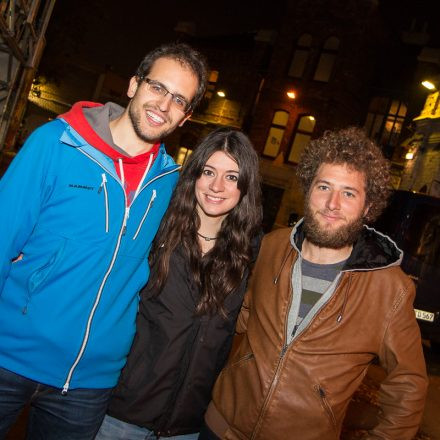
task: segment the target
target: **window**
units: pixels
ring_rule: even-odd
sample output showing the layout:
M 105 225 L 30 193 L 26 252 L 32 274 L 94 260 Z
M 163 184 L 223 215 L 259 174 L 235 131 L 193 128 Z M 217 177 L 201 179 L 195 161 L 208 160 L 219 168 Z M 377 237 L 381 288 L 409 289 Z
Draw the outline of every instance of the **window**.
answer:
M 312 43 L 312 36 L 309 34 L 302 34 L 298 40 L 297 44 L 288 72 L 288 76 L 297 78 L 301 78 L 303 76 L 305 68 L 306 67 L 310 52 Z
M 180 147 L 177 154 L 176 161 L 177 164 L 182 165 L 184 164 L 191 154 L 193 150 L 184 147 Z
M 263 155 L 268 156 L 275 158 L 278 154 L 288 120 L 289 114 L 287 111 L 279 110 L 275 112 L 269 132 L 263 152 Z
M 205 94 L 205 98 L 209 99 L 208 100 L 212 98 L 214 90 L 215 90 L 217 83 L 219 75 L 219 71 L 211 70 L 209 76 L 207 88 Z
M 335 37 L 329 37 L 325 42 L 321 53 L 313 79 L 317 81 L 328 82 L 331 76 L 336 61 L 337 53 L 339 49 L 340 40 Z
M 300 118 L 296 129 L 294 133 L 289 155 L 288 158 L 288 162 L 298 163 L 301 155 L 310 140 L 314 130 L 316 121 L 314 117 L 310 115 L 304 115 L 300 117 Z
M 407 112 L 407 108 L 406 104 L 398 100 L 393 100 L 387 97 L 374 97 L 371 102 L 364 127 L 368 135 L 377 142 L 383 146 L 396 146 L 398 141 Z

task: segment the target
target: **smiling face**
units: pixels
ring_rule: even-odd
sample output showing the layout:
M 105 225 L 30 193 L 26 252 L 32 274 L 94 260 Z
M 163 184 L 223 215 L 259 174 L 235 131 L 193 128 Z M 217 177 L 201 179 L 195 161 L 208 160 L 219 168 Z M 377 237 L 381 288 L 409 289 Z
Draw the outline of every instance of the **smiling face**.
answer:
M 239 168 L 237 163 L 223 151 L 217 151 L 210 156 L 203 169 L 202 175 L 197 180 L 195 186 L 195 194 L 197 202 L 197 210 L 202 222 L 204 217 L 218 218 L 223 220 L 228 214 L 238 203 L 240 199 L 240 191 L 237 186 L 239 174 Z
M 349 168 L 345 165 L 324 163 L 320 167 L 312 183 L 307 199 L 304 220 L 304 227 L 307 240 L 318 246 L 337 249 L 350 245 L 356 240 L 362 228 L 364 215 L 369 211 L 366 206 L 365 177 L 363 173 Z
M 186 113 L 172 104 L 172 97 L 170 93 L 165 96 L 158 96 L 150 91 L 148 85 L 134 76 L 130 81 L 129 89 L 127 93 L 131 100 L 128 106 L 128 114 L 134 131 L 141 142 L 154 143 L 165 137 L 179 127 L 190 117 L 191 113 Z M 159 58 L 154 63 L 147 77 L 151 80 L 161 83 L 169 92 L 182 97 L 188 102 L 192 100 L 197 90 L 198 80 L 194 73 L 186 66 L 171 58 Z

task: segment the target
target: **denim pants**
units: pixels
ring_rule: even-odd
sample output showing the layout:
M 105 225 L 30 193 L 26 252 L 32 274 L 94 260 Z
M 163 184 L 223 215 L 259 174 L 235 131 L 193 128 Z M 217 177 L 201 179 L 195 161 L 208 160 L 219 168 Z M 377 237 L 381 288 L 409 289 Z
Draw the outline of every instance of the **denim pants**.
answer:
M 198 433 L 173 436 L 171 437 L 157 437 L 153 432 L 146 428 L 124 422 L 110 416 L 106 415 L 101 427 L 96 437 L 96 440 L 171 440 L 197 440 L 199 435 Z
M 66 395 L 61 395 L 61 389 L 51 387 L 34 381 L 4 369 L 0 367 L 0 440 L 4 439 L 9 429 L 14 422 L 25 405 L 30 403 L 30 409 L 27 430 L 27 440 L 91 440 L 95 437 L 106 411 L 108 401 L 111 395 L 111 389 L 73 389 L 68 391 Z

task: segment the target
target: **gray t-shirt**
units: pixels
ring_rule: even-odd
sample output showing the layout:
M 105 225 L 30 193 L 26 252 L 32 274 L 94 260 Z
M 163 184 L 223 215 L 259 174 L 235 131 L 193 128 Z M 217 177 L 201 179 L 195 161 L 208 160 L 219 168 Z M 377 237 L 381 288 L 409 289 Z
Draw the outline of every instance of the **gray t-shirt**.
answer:
M 295 328 L 294 327 L 294 332 L 316 303 L 326 291 L 339 273 L 344 265 L 345 261 L 339 262 L 332 264 L 318 264 L 302 259 L 302 288 L 300 306 Z
M 287 343 L 290 343 L 298 331 L 302 331 L 308 324 L 315 314 L 329 298 L 334 290 L 339 279 L 339 275 L 344 265 L 346 260 L 332 264 L 318 264 L 307 261 L 300 257 L 295 264 L 292 273 L 292 281 L 293 297 L 288 317 L 287 328 Z

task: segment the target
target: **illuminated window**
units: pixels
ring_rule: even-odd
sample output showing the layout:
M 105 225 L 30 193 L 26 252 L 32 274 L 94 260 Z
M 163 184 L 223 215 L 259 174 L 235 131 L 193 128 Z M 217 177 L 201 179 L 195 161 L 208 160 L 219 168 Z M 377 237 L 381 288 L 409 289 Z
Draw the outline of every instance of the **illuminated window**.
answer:
M 182 165 L 183 165 L 192 153 L 193 150 L 184 147 L 180 147 L 178 151 L 177 156 L 175 160 L 177 164 Z
M 297 44 L 288 72 L 288 76 L 298 78 L 302 77 L 309 58 L 312 42 L 312 36 L 309 34 L 302 34 L 298 40 Z
M 289 116 L 288 112 L 281 110 L 275 112 L 269 132 L 263 152 L 263 155 L 275 158 L 278 154 L 288 120 Z
M 373 139 L 384 147 L 395 147 L 397 144 L 407 112 L 407 108 L 406 104 L 398 100 L 394 100 L 387 97 L 374 97 L 370 103 L 369 110 L 364 127 L 369 137 Z
M 316 121 L 314 117 L 310 115 L 302 115 L 300 118 L 293 136 L 293 140 L 291 144 L 290 152 L 288 158 L 288 162 L 294 163 L 298 163 L 301 155 L 305 148 L 309 142 L 313 133 L 315 127 Z
M 325 42 L 321 53 L 313 79 L 317 81 L 328 82 L 330 78 L 333 71 L 336 60 L 340 42 L 339 38 L 333 37 L 329 37 Z
M 218 81 L 219 73 L 218 71 L 212 70 L 211 69 L 209 77 L 207 88 L 204 97 L 208 100 L 212 98 L 215 89 Z

